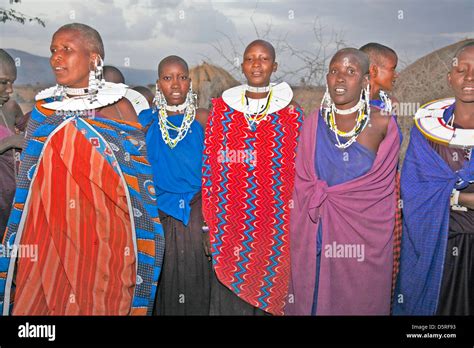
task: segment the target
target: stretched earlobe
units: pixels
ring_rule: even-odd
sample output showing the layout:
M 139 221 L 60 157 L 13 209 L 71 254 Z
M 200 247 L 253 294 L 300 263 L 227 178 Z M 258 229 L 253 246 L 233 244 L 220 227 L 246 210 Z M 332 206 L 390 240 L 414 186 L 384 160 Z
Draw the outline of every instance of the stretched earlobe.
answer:
M 371 65 L 369 69 L 369 73 L 371 77 L 376 78 L 378 75 L 378 67 L 375 65 Z
M 91 66 L 90 70 L 95 70 L 100 63 L 101 59 L 100 55 L 98 54 L 92 54 L 90 57 L 90 66 Z
M 366 88 L 369 84 L 370 86 L 370 76 L 371 78 L 370 74 L 366 74 L 364 77 L 364 80 L 362 86 L 363 84 L 363 88 Z
M 95 68 L 95 64 L 96 60 L 94 56 L 93 55 L 90 59 L 89 64 L 89 70 L 94 70 Z

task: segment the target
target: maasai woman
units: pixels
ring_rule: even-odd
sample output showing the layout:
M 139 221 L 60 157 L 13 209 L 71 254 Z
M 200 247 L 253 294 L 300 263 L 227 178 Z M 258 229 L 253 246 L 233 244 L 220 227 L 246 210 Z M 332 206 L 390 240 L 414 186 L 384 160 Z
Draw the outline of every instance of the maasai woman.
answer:
M 86 25 L 73 23 L 63 26 L 52 36 L 50 60 L 58 85 L 40 92 L 27 129 L 26 147 L 23 154 L 14 204 L 3 243 L 8 255 L 0 260 L 3 313 L 8 315 L 12 299 L 14 315 L 106 315 L 151 314 L 164 246 L 163 232 L 157 214 L 151 167 L 146 159 L 145 139 L 131 104 L 124 97 L 125 87 L 101 80 L 102 59 L 104 54 L 102 41 L 97 31 Z
M 415 120 L 402 172 L 401 183 L 403 206 L 403 227 L 400 272 L 394 299 L 394 314 L 411 315 L 474 315 L 474 161 L 471 154 L 474 143 L 474 73 L 474 41 L 470 41 L 456 52 L 448 77 L 448 81 L 454 93 L 454 98 L 429 103 L 416 113 Z
M 2 239 L 6 227 L 14 196 L 16 184 L 16 174 L 18 167 L 19 152 L 16 152 L 23 147 L 24 135 L 19 133 L 24 131 L 27 123 L 28 117 L 24 115 L 19 106 L 10 96 L 13 92 L 13 84 L 16 79 L 17 72 L 14 60 L 6 51 L 0 49 L 0 240 Z
M 393 89 L 395 82 L 398 77 L 396 70 L 398 63 L 398 58 L 396 53 L 393 49 L 381 44 L 372 42 L 364 45 L 359 49 L 368 55 L 370 64 L 369 69 L 370 97 L 372 105 L 384 110 L 388 113 L 392 112 L 393 106 L 392 98 L 388 95 Z
M 162 275 L 159 281 L 155 312 L 160 315 L 209 315 L 210 282 L 209 278 L 211 265 L 203 245 L 207 239 L 202 230 L 203 223 L 201 197 L 202 163 L 202 155 L 204 140 L 204 130 L 207 120 L 208 110 L 196 108 L 197 98 L 193 92 L 187 63 L 181 58 L 176 56 L 168 56 L 159 63 L 155 103 L 154 107 L 140 113 L 139 120 L 146 130 L 146 139 L 148 150 L 148 157 L 153 169 L 157 198 L 157 203 L 165 234 L 165 252 Z
M 369 69 L 370 101 L 371 106 L 378 109 L 387 116 L 392 114 L 397 120 L 397 113 L 400 109 L 398 100 L 392 96 L 388 96 L 392 91 L 398 76 L 396 70 L 398 63 L 398 57 L 395 51 L 389 47 L 375 42 L 371 42 L 364 45 L 359 49 L 368 55 L 370 63 Z M 400 197 L 400 172 L 397 170 L 396 181 L 396 221 L 395 221 L 393 242 L 394 250 L 392 282 L 392 293 L 393 295 L 397 275 L 399 270 L 400 247 L 401 243 L 402 225 L 402 208 Z M 402 134 L 400 129 L 400 142 L 402 142 Z
M 125 98 L 129 100 L 133 107 L 135 112 L 138 115 L 142 111 L 148 109 L 150 106 L 146 98 L 140 93 L 134 89 L 128 87 L 125 83 L 125 79 L 122 73 L 117 67 L 109 65 L 105 65 L 103 68 L 103 77 L 106 82 L 112 82 L 118 84 L 123 84 L 127 89 L 125 94 Z
M 320 315 L 356 315 L 389 314 L 390 306 L 393 254 L 392 238 L 395 219 L 395 180 L 400 142 L 399 133 L 394 118 L 382 116 L 379 110 L 369 106 L 368 78 L 369 62 L 367 55 L 357 49 L 346 48 L 337 52 L 331 60 L 327 77 L 327 89 L 319 111 L 306 119 L 297 155 L 294 203 L 291 220 L 291 242 L 292 284 L 287 309 L 287 314 Z
M 248 44 L 243 57 L 242 69 L 248 84 L 232 88 L 224 92 L 222 97 L 213 101 L 213 107 L 206 130 L 203 182 L 203 212 L 211 234 L 213 269 L 213 279 L 211 287 L 211 314 L 246 315 L 270 313 L 282 315 L 287 294 L 290 266 L 289 261 L 289 216 L 293 186 L 296 147 L 303 115 L 303 111 L 292 101 L 292 90 L 287 83 L 270 84 L 271 74 L 276 71 L 275 50 L 271 44 L 261 39 Z

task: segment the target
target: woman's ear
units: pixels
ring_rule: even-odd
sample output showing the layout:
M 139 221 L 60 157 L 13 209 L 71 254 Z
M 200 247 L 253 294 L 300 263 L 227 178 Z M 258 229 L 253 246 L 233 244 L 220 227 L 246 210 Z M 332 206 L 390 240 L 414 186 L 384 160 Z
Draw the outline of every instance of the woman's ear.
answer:
M 371 64 L 369 68 L 369 73 L 371 78 L 376 78 L 378 75 L 378 68 L 375 64 Z
M 275 62 L 273 64 L 273 70 L 271 71 L 276 72 L 278 68 L 278 64 L 279 63 Z
M 100 55 L 96 53 L 90 53 L 90 59 L 89 64 L 91 68 L 90 70 L 95 70 L 99 61 L 99 59 Z

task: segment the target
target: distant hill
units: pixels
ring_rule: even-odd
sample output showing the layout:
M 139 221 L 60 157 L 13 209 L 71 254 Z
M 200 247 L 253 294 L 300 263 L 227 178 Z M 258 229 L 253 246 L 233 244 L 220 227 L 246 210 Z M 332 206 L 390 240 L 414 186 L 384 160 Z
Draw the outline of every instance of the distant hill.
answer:
M 16 85 L 36 85 L 47 86 L 55 84 L 54 76 L 49 63 L 49 57 L 43 57 L 31 54 L 20 50 L 12 49 L 4 49 L 15 59 L 19 59 L 19 63 L 17 76 Z M 119 68 L 125 76 L 126 83 L 132 86 L 154 84 L 156 80 L 156 71 L 150 70 L 144 70 L 122 67 Z

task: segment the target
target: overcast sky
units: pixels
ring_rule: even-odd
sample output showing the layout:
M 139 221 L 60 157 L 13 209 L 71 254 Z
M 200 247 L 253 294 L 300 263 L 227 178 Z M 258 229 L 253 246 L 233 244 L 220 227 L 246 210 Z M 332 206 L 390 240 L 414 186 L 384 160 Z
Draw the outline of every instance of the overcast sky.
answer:
M 10 4 L 10 0 L 0 0 L 0 7 L 14 9 L 30 16 L 37 16 L 46 21 L 46 29 L 37 24 L 0 23 L 1 47 L 18 49 L 42 56 L 48 56 L 51 37 L 58 27 L 69 22 L 81 22 L 92 26 L 100 32 L 105 43 L 106 63 L 120 67 L 129 64 L 132 68 L 147 69 L 156 69 L 157 63 L 167 55 L 176 54 L 186 59 L 192 66 L 209 58 L 216 64 L 226 67 L 224 58 L 212 47 L 221 44 L 227 50 L 229 59 L 240 58 L 244 45 L 257 37 L 255 27 L 262 36 L 270 24 L 271 29 L 266 37 L 272 40 L 283 38 L 294 47 L 312 52 L 317 50 L 319 45 L 313 30 L 315 20 L 323 27 L 323 42 L 333 48 L 332 33 L 338 33 L 349 46 L 358 47 L 370 41 L 380 42 L 394 48 L 403 62 L 411 62 L 432 51 L 465 38 L 474 38 L 474 0 L 355 0 L 259 1 L 188 1 L 170 0 L 162 1 L 140 0 L 48 0 L 23 0 L 19 3 Z M 281 66 L 299 65 L 299 61 L 294 56 L 282 54 L 278 59 Z M 232 55 L 230 41 L 238 53 L 237 58 Z

